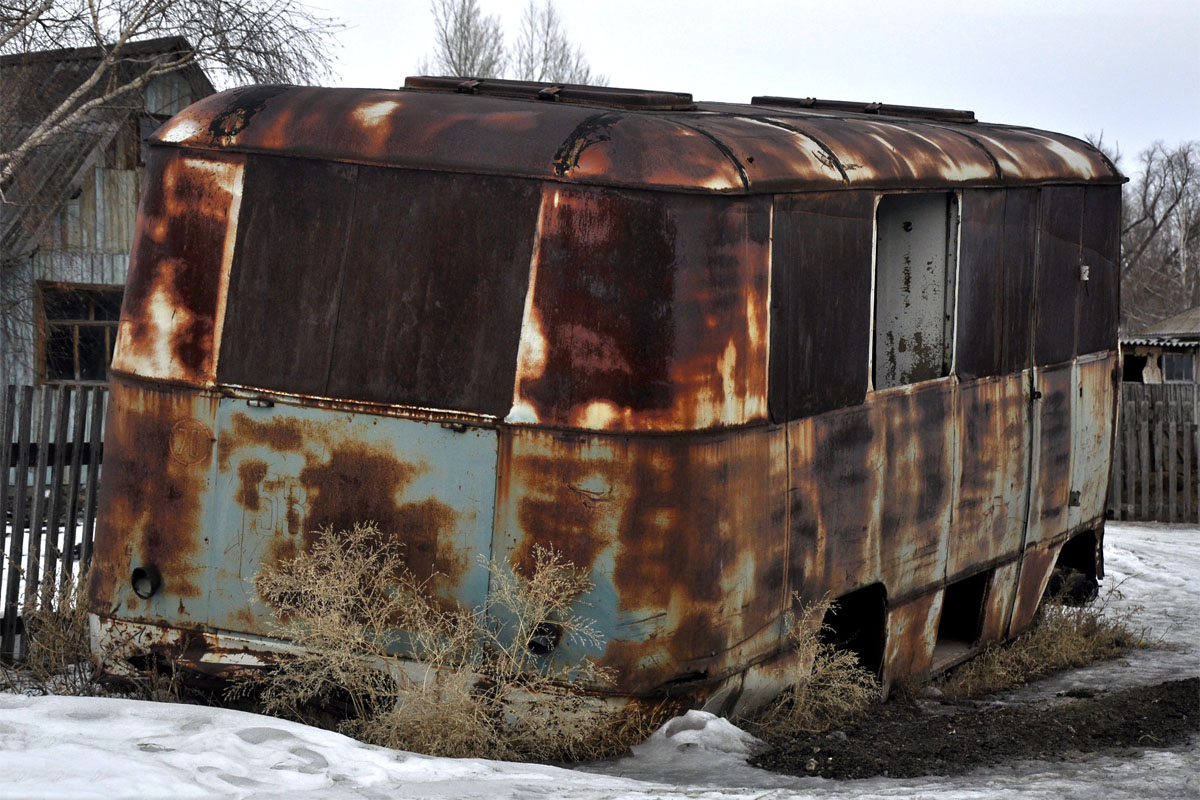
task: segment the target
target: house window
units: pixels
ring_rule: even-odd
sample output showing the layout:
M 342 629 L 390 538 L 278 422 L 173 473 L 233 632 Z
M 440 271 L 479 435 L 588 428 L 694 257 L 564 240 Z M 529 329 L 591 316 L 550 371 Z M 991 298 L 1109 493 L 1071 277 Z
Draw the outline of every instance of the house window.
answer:
M 1193 358 L 1191 353 L 1163 353 L 1162 358 L 1162 370 L 1164 382 L 1194 382 Z
M 956 196 L 948 193 L 889 195 L 881 198 L 876 212 L 876 252 L 874 302 L 873 381 L 877 390 L 950 375 L 952 364 L 955 306 L 955 280 L 957 268 L 958 205 Z
M 46 383 L 104 383 L 107 379 L 107 369 L 112 357 L 123 291 L 121 287 L 102 287 L 55 284 L 40 286 L 41 316 L 43 327 L 43 378 Z

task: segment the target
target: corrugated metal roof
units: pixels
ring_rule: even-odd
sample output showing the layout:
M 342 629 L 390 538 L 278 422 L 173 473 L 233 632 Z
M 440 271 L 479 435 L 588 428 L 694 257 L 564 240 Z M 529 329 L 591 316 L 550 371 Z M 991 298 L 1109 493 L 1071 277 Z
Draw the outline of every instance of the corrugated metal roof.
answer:
M 1162 337 L 1168 337 L 1194 340 L 1200 338 L 1200 306 L 1196 306 L 1147 328 L 1135 335 L 1142 337 L 1153 337 L 1156 342 L 1160 342 Z
M 214 95 L 182 112 L 156 134 L 156 142 L 187 147 L 269 153 L 427 169 L 496 174 L 638 188 L 744 193 L 822 190 L 836 188 L 1124 182 L 1124 178 L 1101 153 L 1082 140 L 1032 129 L 902 113 L 904 106 L 878 106 L 894 114 L 836 108 L 769 105 L 770 98 L 758 98 L 758 104 L 685 103 L 688 95 L 647 91 L 646 103 L 636 103 L 637 91 L 574 87 L 580 91 L 547 92 L 551 84 L 523 84 L 526 95 L 507 85 L 482 94 L 463 91 L 337 89 L 272 86 L 247 87 Z

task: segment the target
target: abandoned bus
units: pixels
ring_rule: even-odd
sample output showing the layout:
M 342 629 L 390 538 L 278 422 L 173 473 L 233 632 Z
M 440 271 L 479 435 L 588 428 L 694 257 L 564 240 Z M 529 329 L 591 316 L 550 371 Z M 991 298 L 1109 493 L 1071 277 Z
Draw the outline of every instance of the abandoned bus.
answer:
M 485 80 L 410 78 L 402 91 L 258 86 L 212 95 L 173 118 L 153 135 L 113 367 L 91 600 L 95 641 L 131 631 L 192 668 L 218 675 L 268 660 L 287 645 L 271 636 L 271 612 L 250 581 L 261 568 L 313 545 L 316 530 L 372 520 L 404 546 L 409 568 L 448 602 L 481 607 L 489 590 L 487 559 L 525 563 L 536 545 L 550 546 L 590 573 L 595 589 L 584 599 L 606 642 L 589 654 L 618 675 L 603 691 L 620 700 L 674 696 L 724 712 L 776 691 L 787 613 L 797 599 L 837 598 L 831 635 L 889 684 L 942 669 L 1028 627 L 1056 565 L 1094 580 L 1102 575 L 1101 547 L 1116 403 L 1119 171 L 1088 143 L 1054 133 L 978 122 L 966 111 L 758 96 L 748 104 L 695 103 L 687 94 Z M 545 658 L 578 659 L 582 645 L 564 640 Z

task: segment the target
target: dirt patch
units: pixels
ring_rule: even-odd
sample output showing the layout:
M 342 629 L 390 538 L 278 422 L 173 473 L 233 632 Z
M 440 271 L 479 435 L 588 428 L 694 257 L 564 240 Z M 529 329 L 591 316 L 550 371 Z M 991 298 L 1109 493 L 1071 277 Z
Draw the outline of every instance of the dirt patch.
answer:
M 1181 744 L 1200 729 L 1200 678 L 1194 677 L 1147 686 L 1115 690 L 1073 690 L 1043 701 L 1008 705 L 976 703 L 949 704 L 929 699 L 895 699 L 871 709 L 863 720 L 830 732 L 792 737 L 771 742 L 773 748 L 750 761 L 755 766 L 791 775 L 817 775 L 830 778 L 907 777 L 962 774 L 984 766 L 1025 759 L 1058 760 L 1073 754 L 1128 749 L 1160 748 Z

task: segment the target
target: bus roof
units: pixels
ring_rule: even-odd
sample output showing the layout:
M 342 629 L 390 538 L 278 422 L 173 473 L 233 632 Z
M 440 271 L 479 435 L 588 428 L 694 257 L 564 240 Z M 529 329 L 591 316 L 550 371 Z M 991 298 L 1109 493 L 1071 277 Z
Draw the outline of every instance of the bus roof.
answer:
M 687 94 L 488 80 L 409 78 L 405 90 L 343 89 L 268 85 L 234 89 L 208 97 L 175 116 L 155 133 L 151 143 L 200 149 L 258 153 L 429 170 L 498 175 L 654 190 L 741 194 L 814 191 L 848 188 L 908 189 L 913 188 L 1124 182 L 1125 178 L 1098 149 L 1074 137 L 1021 127 L 976 122 L 971 112 L 758 96 L 750 104 L 693 103 Z

